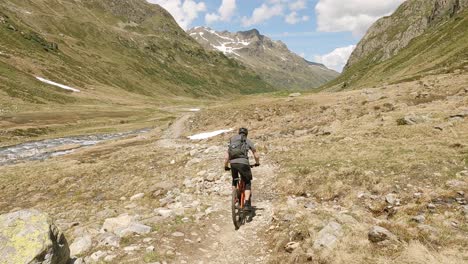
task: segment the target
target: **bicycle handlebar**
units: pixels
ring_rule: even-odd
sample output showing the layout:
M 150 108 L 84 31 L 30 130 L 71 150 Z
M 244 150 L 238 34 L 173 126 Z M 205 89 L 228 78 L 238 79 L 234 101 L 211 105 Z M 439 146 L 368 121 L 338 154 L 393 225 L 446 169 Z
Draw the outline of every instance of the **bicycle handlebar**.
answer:
M 252 168 L 260 166 L 260 164 L 249 164 L 250 168 Z M 231 167 L 225 167 L 225 171 L 230 171 L 231 169 Z

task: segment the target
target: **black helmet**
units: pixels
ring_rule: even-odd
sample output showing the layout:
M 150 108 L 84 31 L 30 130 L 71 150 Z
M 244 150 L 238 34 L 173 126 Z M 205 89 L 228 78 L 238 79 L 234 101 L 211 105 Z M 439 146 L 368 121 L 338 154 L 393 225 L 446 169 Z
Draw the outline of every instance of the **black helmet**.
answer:
M 239 134 L 244 134 L 246 137 L 248 134 L 248 129 L 246 128 L 240 128 L 239 130 Z

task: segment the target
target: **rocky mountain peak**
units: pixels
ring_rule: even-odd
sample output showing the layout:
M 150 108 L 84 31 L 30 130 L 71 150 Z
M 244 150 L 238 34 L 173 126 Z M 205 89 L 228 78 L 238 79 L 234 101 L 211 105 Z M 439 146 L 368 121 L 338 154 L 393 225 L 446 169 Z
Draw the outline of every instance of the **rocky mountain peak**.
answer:
M 240 61 L 254 70 L 268 82 L 274 86 L 285 88 L 310 88 L 317 87 L 326 82 L 332 79 L 339 74 L 334 71 L 330 70 L 321 64 L 307 62 L 301 57 L 289 50 L 286 44 L 279 40 L 276 41 L 262 34 L 256 29 L 236 32 L 222 31 L 216 31 L 207 27 L 196 27 L 188 31 L 189 35 L 200 43 L 204 47 L 209 50 L 222 51 L 225 55 Z

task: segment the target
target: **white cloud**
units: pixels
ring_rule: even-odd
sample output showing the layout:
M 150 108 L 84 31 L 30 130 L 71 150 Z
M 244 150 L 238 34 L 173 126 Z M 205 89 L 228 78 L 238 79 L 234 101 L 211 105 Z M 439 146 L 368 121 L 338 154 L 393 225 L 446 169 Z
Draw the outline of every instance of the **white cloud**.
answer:
M 289 14 L 290 15 L 285 16 L 285 19 L 286 23 L 291 24 L 291 25 L 296 24 L 302 21 L 308 21 L 310 17 L 306 16 L 299 17 L 298 13 L 295 11 L 294 11 Z
M 276 3 L 271 6 L 264 3 L 259 7 L 255 8 L 250 18 L 244 17 L 242 19 L 242 25 L 246 27 L 262 23 L 272 18 L 273 17 L 283 15 L 284 9 L 282 4 L 278 3 Z M 273 1 L 276 2 L 281 2 L 279 1 Z
M 355 48 L 357 46 L 353 45 L 349 46 L 335 49 L 330 53 L 323 55 L 319 55 L 314 57 L 314 61 L 319 62 L 317 63 L 322 63 L 329 68 L 341 72 L 346 64 L 348 59 Z
M 230 21 L 233 15 L 234 15 L 237 8 L 236 4 L 236 0 L 223 0 L 221 5 L 219 8 L 217 13 L 212 13 L 206 14 L 205 19 L 206 23 L 209 24 L 213 23 L 217 21 L 222 21 L 226 22 Z
M 204 1 L 198 2 L 191 0 L 146 0 L 151 3 L 158 4 L 167 10 L 174 18 L 177 22 L 183 29 L 187 29 L 191 24 L 194 20 L 198 18 L 199 13 L 206 11 L 206 5 Z
M 307 0 L 265 0 L 263 4 L 259 7 L 255 8 L 251 16 L 252 17 L 242 17 L 242 25 L 245 27 L 251 26 L 256 24 L 260 24 L 274 17 L 280 16 L 284 17 L 285 22 L 289 24 L 296 24 L 300 22 L 309 20 L 309 16 L 299 14 L 298 11 L 302 10 L 307 8 Z M 289 14 L 285 14 L 287 10 L 290 10 Z M 212 20 L 215 18 L 213 17 L 206 18 Z
M 344 1 L 340 0 L 319 0 L 315 8 L 317 16 L 318 30 L 325 32 L 333 32 L 350 31 L 356 36 L 362 36 L 373 23 L 382 16 L 389 15 L 405 0 L 388 0 L 384 1 L 368 0 L 348 0 Z
M 307 8 L 307 0 L 298 0 L 289 4 L 290 11 L 291 10 L 295 11 L 299 10 L 302 10 Z

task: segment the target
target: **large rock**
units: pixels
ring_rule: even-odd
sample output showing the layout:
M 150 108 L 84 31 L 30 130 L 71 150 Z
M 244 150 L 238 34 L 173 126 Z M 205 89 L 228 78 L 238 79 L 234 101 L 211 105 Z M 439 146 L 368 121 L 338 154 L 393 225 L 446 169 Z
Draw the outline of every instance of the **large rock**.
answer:
M 317 238 L 314 243 L 313 246 L 315 249 L 319 249 L 323 248 L 332 249 L 336 244 L 338 240 L 343 234 L 342 227 L 339 223 L 333 221 L 329 223 L 323 228 L 323 229 L 319 231 Z
M 46 214 L 36 210 L 22 210 L 16 212 L 0 215 L 0 262 L 3 264 L 32 263 L 51 264 L 64 264 L 68 262 L 70 254 L 68 244 L 63 234 L 52 222 Z
M 102 230 L 106 232 L 111 232 L 121 237 L 127 237 L 134 234 L 146 234 L 151 231 L 151 227 L 142 224 L 138 222 L 136 216 L 131 216 L 127 214 L 123 214 L 114 218 L 110 218 L 106 219 L 103 225 Z
M 85 235 L 87 236 L 80 237 L 75 239 L 73 243 L 70 246 L 70 254 L 73 256 L 81 255 L 82 254 L 89 250 L 92 246 L 92 239 L 90 235 Z

